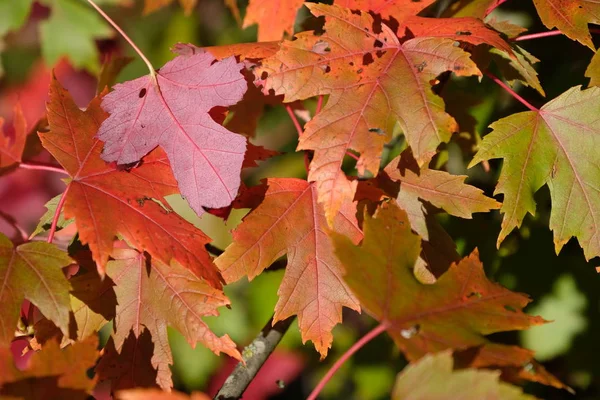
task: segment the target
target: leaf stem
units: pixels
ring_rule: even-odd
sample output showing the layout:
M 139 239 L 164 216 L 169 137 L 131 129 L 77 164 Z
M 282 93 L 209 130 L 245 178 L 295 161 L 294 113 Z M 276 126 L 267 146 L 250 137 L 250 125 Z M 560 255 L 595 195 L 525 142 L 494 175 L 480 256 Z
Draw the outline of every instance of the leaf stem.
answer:
M 15 231 L 19 233 L 23 242 L 27 242 L 28 240 L 28 236 L 26 232 L 17 222 L 14 217 L 11 216 L 2 211 L 0 211 L 0 218 L 1 218 L 7 222 L 10 226 L 12 226 Z
M 347 151 L 346 151 L 345 155 L 350 157 L 357 161 L 359 161 L 359 157 L 352 153 L 353 152 Z
M 385 322 L 379 325 L 365 335 L 359 340 L 338 359 L 307 398 L 307 400 L 315 400 L 324 387 L 333 376 L 350 357 L 367 343 L 389 328 L 389 324 Z
M 214 398 L 216 400 L 222 400 L 237 399 L 241 398 L 244 392 L 281 340 L 284 335 L 287 331 L 295 318 L 291 317 L 273 324 L 273 316 L 271 318 L 251 344 L 247 346 L 242 353 L 245 363 L 240 362 L 228 377 Z
M 489 72 L 486 71 L 485 74 L 516 99 L 532 111 L 537 112 L 539 112 L 539 110 L 528 102 L 514 91 L 506 84 L 498 78 Z
M 86 0 L 108 23 L 112 25 L 115 30 L 128 42 L 144 62 L 147 66 L 150 72 L 151 77 L 155 80 L 156 74 L 155 69 L 151 63 L 141 50 L 137 46 L 129 36 L 108 16 L 99 6 L 95 4 L 93 0 Z
M 315 116 L 321 112 L 323 105 L 324 99 L 324 95 L 320 95 L 318 98 L 318 100 L 315 112 Z
M 22 162 L 19 164 L 19 168 L 27 169 L 32 170 L 41 170 L 59 173 L 68 175 L 68 172 L 64 170 L 64 169 L 60 167 L 47 164 L 37 163 L 28 163 Z
M 286 110 L 292 121 L 297 131 L 299 137 L 300 136 L 301 136 L 303 132 L 303 130 L 296 116 L 293 111 L 293 110 L 289 104 L 285 105 Z
M 485 13 L 485 16 L 489 15 L 491 12 L 502 4 L 508 0 L 497 0 L 495 3 L 489 6 Z
M 299 137 L 302 136 L 303 132 L 302 126 L 300 124 L 293 110 L 289 104 L 285 105 L 286 110 L 292 121 L 297 131 Z M 309 166 L 310 162 L 308 153 L 306 150 L 304 153 L 304 159 L 305 169 L 308 174 L 309 171 Z M 317 110 L 319 108 L 318 104 L 317 106 Z
M 69 183 L 66 188 L 61 197 L 57 205 L 53 218 L 51 226 L 47 240 L 48 243 L 52 243 L 54 238 L 59 217 L 62 209 L 66 200 L 67 194 L 71 187 L 71 183 Z
M 551 30 L 551 31 L 535 33 L 531 34 L 523 35 L 517 37 L 512 40 L 515 41 L 522 41 L 535 39 L 540 38 L 555 36 L 559 35 L 563 35 L 563 32 L 559 30 Z M 590 29 L 591 34 L 592 33 L 600 33 L 600 29 Z

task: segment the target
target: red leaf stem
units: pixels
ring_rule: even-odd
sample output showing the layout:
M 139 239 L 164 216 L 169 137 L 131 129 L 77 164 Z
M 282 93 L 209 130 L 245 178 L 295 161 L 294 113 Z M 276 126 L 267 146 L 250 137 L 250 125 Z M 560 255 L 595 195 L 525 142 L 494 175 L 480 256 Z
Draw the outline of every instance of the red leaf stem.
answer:
M 349 358 L 366 344 L 383 332 L 390 326 L 385 322 L 379 325 L 365 335 L 344 353 L 334 364 L 307 398 L 307 400 L 315 400 L 324 387 L 333 376 Z
M 25 163 L 23 162 L 19 164 L 19 168 L 27 169 L 32 170 L 40 170 L 54 172 L 63 174 L 68 175 L 68 174 L 62 167 L 47 164 L 37 163 Z
M 516 99 L 532 111 L 536 112 L 540 111 L 539 110 L 528 102 L 514 91 L 511 88 L 498 78 L 489 72 L 485 72 L 486 77 L 487 76 L 495 82 L 506 91 L 510 94 Z
M 60 217 L 60 213 L 63 207 L 67 197 L 67 194 L 72 184 L 68 184 L 66 188 L 61 197 L 58 204 L 57 205 L 53 218 L 47 241 L 48 243 L 52 243 L 56 229 L 59 217 Z

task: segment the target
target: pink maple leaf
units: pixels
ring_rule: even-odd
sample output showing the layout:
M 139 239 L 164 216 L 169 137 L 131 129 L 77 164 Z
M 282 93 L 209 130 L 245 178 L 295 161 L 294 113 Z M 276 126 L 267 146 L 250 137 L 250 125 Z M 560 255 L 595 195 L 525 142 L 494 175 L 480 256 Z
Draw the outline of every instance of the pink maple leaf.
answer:
M 236 196 L 240 183 L 240 172 L 246 148 L 245 138 L 228 130 L 213 120 L 209 113 L 212 108 L 230 106 L 241 100 L 247 88 L 247 84 L 241 72 L 243 65 L 231 57 L 217 62 L 211 54 L 197 48 L 193 53 L 181 55 L 164 65 L 154 77 L 150 75 L 116 85 L 113 91 L 103 98 L 102 106 L 110 115 L 100 127 L 97 137 L 105 143 L 102 158 L 109 163 L 115 161 L 119 164 L 130 164 L 138 161 L 158 145 L 166 151 L 180 190 L 198 216 L 204 212 L 203 207 L 217 208 L 229 205 Z

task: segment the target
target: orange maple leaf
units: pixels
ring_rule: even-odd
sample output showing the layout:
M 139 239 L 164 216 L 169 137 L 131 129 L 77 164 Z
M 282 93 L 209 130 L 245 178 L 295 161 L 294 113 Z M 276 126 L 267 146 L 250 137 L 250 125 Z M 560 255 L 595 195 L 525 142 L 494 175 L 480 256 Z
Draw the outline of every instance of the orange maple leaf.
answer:
M 333 253 L 333 247 L 322 207 L 317 201 L 316 187 L 301 179 L 268 179 L 268 187 L 263 202 L 245 218 L 243 222 L 233 233 L 234 241 L 215 261 L 227 282 L 233 282 L 246 275 L 251 280 L 283 255 L 287 253 L 288 263 L 285 275 L 278 292 L 279 300 L 275 308 L 274 323 L 297 314 L 303 341 L 311 340 L 324 358 L 333 340 L 331 329 L 342 320 L 342 305 L 355 310 L 361 309 L 357 301 L 341 278 L 341 265 Z M 340 212 L 334 222 L 334 229 L 347 235 L 355 242 L 362 237 L 352 210 L 349 206 Z
M 304 2 L 304 0 L 250 0 L 244 20 L 243 27 L 245 28 L 258 23 L 258 41 L 267 41 L 280 40 L 286 32 L 293 33 L 293 27 L 297 12 Z
M 216 287 L 220 287 L 222 280 L 208 253 L 203 249 L 209 238 L 169 209 L 164 196 L 179 192 L 164 151 L 157 149 L 143 159 L 140 166 L 129 171 L 118 168 L 113 164 L 108 164 L 100 158 L 103 143 L 94 137 L 100 125 L 107 115 L 100 107 L 101 97 L 95 98 L 85 111 L 81 111 L 57 81 L 53 80 L 50 88 L 48 110 L 49 132 L 40 134 L 43 145 L 59 162 L 72 178 L 64 194 L 66 198 L 64 208 L 65 218 L 75 218 L 81 242 L 89 245 L 99 271 L 103 275 L 105 266 L 113 247 L 114 236 L 119 234 L 138 249 L 147 251 L 154 257 L 168 263 L 174 258 L 199 276 L 204 278 Z M 153 200 L 161 201 L 162 206 Z
M 381 152 L 385 143 L 391 139 L 394 124 L 398 121 L 420 165 L 424 164 L 434 155 L 439 144 L 447 141 L 458 128 L 456 121 L 444 111 L 444 101 L 432 91 L 432 85 L 439 74 L 449 70 L 460 76 L 482 75 L 465 51 L 456 46 L 454 38 L 438 37 L 417 37 L 403 42 L 386 24 L 377 24 L 371 15 L 334 6 L 310 3 L 309 7 L 314 16 L 326 16 L 325 33 L 319 37 L 307 32 L 296 35 L 296 40 L 284 42 L 276 55 L 263 61 L 262 67 L 256 70 L 256 76 L 262 78 L 265 73 L 264 87 L 285 95 L 284 101 L 289 102 L 318 95 L 330 95 L 326 107 L 306 125 L 304 134 L 300 138 L 298 149 L 315 151 L 310 167 L 309 180 L 317 182 L 319 201 L 323 204 L 330 224 L 343 203 L 353 200 L 357 182 L 350 182 L 340 168 L 346 153 L 350 148 L 360 153 L 357 169 L 361 175 L 370 170 L 374 175 L 378 172 Z

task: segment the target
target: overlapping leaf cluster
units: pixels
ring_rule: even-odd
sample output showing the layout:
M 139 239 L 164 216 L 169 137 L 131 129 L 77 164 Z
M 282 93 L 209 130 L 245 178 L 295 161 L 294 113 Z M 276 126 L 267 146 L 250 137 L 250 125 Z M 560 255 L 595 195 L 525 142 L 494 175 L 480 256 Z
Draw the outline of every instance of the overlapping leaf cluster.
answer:
M 42 379 L 57 392 L 85 396 L 96 384 L 81 373 L 97 360 L 93 335 L 110 320 L 114 321 L 111 338 L 97 367 L 95 381 L 111 381 L 112 390 L 158 385 L 167 390 L 172 387 L 167 325 L 179 330 L 193 347 L 198 341 L 215 352 L 242 359 L 230 336 L 216 336 L 201 319 L 230 304 L 222 289 L 223 284 L 257 276 L 284 255 L 288 262 L 274 311 L 273 323 L 297 315 L 303 340 L 312 342 L 323 359 L 333 343 L 332 328 L 342 321 L 342 308 L 366 311 L 383 325 L 410 362 L 425 358 L 399 378 L 394 394 L 398 398 L 417 384 L 422 368 L 439 369 L 439 376 L 453 375 L 450 352 L 431 358 L 428 353 L 477 349 L 470 366 L 508 370 L 520 377 L 559 387 L 563 386 L 539 366 L 535 375 L 523 368 L 535 362 L 525 349 L 494 345 L 484 336 L 496 332 L 525 329 L 545 321 L 522 312 L 529 299 L 488 280 L 476 251 L 461 260 L 454 243 L 434 216 L 441 212 L 461 218 L 498 209 L 504 215 L 498 244 L 536 208 L 534 193 L 547 184 L 553 201 L 550 222 L 557 251 L 574 236 L 589 259 L 600 255 L 600 158 L 596 150 L 600 141 L 600 88 L 573 87 L 544 106 L 494 121 L 472 160 L 472 165 L 498 157 L 504 160 L 496 192 L 503 195 L 502 204 L 439 166 L 437 155 L 462 127 L 448 111 L 440 92 L 451 77 L 469 78 L 475 85 L 494 66 L 513 87 L 518 81 L 545 94 L 531 64 L 538 60 L 510 40 L 522 31 L 512 24 L 484 19 L 496 1 L 460 1 L 450 9 L 447 18 L 430 18 L 434 1 L 339 0 L 330 5 L 287 0 L 271 8 L 255 0 L 248 5 L 244 26 L 259 23 L 259 40 L 279 40 L 292 33 L 297 12 L 302 6 L 324 22 L 320 30 L 296 33 L 292 40 L 200 49 L 191 45 L 176 45 L 177 57 L 150 75 L 117 85 L 97 97 L 82 111 L 56 79 L 51 83 L 47 111 L 48 129 L 39 133 L 42 144 L 68 175 L 65 191 L 55 203 L 51 230 L 74 223 L 78 234 L 68 252 L 53 244 L 34 242 L 14 246 L 4 235 L 0 239 L 0 351 L 6 361 L 24 298 L 45 316 L 36 323 L 32 349 L 43 348 L 27 371 L 17 371 L 11 365 L 0 368 L 0 395 L 23 394 L 25 380 Z M 324 103 L 299 132 L 297 151 L 305 151 L 309 179 L 270 178 L 252 189 L 242 185 L 241 170 L 274 154 L 250 142 L 264 104 L 296 103 L 319 97 Z M 216 260 L 204 249 L 210 238 L 175 213 L 164 198 L 181 193 L 198 216 L 217 208 L 235 207 L 252 209 L 233 233 L 233 242 Z M 593 48 L 586 23 L 600 23 L 600 8 L 580 0 L 533 0 L 545 25 L 558 27 L 569 37 Z M 0 171 L 9 172 L 21 163 L 27 130 L 19 108 L 15 109 L 14 138 L 0 138 Z M 466 370 L 451 377 L 449 388 L 481 373 L 481 392 L 526 399 L 521 392 L 497 381 L 499 374 Z M 389 162 L 384 146 L 402 134 L 408 148 Z M 593 86 L 599 83 L 597 54 L 587 72 Z M 48 373 L 48 358 L 66 359 L 64 368 Z M 78 345 L 87 357 L 67 366 Z M 79 271 L 68 280 L 60 269 L 76 264 Z M 171 2 L 147 0 L 146 13 Z M 106 35 L 91 24 L 83 38 Z M 155 392 L 121 392 L 121 398 L 135 398 Z M 352 174 L 345 163 L 349 157 L 357 160 Z M 197 1 L 180 1 L 189 13 Z M 72 7 L 70 0 L 60 0 L 55 7 Z M 233 114 L 224 128 L 225 110 Z

